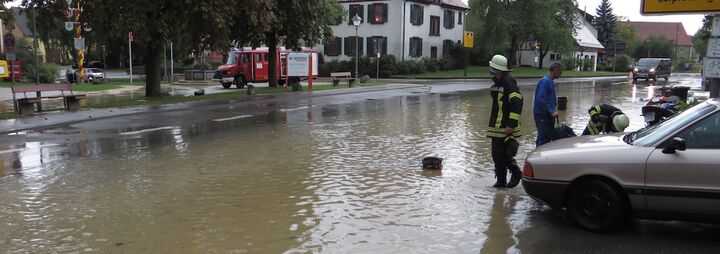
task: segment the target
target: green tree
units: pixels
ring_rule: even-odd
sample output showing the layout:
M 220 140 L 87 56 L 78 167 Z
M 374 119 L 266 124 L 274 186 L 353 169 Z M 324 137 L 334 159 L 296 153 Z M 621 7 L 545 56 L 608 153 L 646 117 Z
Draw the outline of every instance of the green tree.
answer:
M 712 31 L 713 15 L 706 15 L 703 20 L 703 25 L 696 33 L 692 38 L 695 48 L 697 52 L 700 57 L 705 57 L 707 51 L 708 41 L 710 37 Z
M 122 34 L 121 41 L 126 41 L 126 34 L 131 31 L 135 36 L 134 42 L 144 59 L 146 76 L 145 95 L 149 97 L 157 97 L 161 96 L 160 83 L 160 66 L 164 42 L 168 39 L 187 42 L 188 45 L 200 45 L 196 48 L 209 49 L 227 48 L 230 44 L 230 28 L 233 22 L 231 18 L 235 11 L 245 7 L 242 1 L 204 0 L 187 0 L 183 1 L 169 0 L 158 0 L 152 1 L 136 0 L 114 1 L 92 0 L 82 0 L 83 15 L 80 22 L 89 24 L 97 34 Z M 37 5 L 39 9 L 43 9 L 56 15 L 62 15 L 69 7 L 66 0 L 52 0 L 38 1 L 24 0 L 22 6 Z
M 577 15 L 575 4 L 573 1 L 563 0 L 548 0 L 544 1 L 535 1 L 533 5 L 529 5 L 530 9 L 527 10 L 528 16 L 534 13 L 539 16 L 532 19 L 525 24 L 529 31 L 539 44 L 539 68 L 543 70 L 543 61 L 548 52 L 568 53 L 574 50 L 575 44 L 575 40 L 573 36 L 577 28 L 581 25 L 578 21 L 583 18 Z
M 650 36 L 649 38 L 639 43 L 633 50 L 633 57 L 636 59 L 650 57 L 672 58 L 675 51 L 674 41 L 670 39 L 664 37 L 660 37 Z
M 569 50 L 573 47 L 574 40 L 572 36 L 576 28 L 575 15 L 576 0 L 535 0 L 513 1 L 505 0 L 501 1 L 495 0 L 469 0 L 470 12 L 467 19 L 469 29 L 474 30 L 482 41 L 476 44 L 480 45 L 480 50 L 490 55 L 502 53 L 507 57 L 511 65 L 517 62 L 516 53 L 520 46 L 532 38 L 540 43 L 542 47 L 542 56 L 546 55 L 548 51 L 556 51 L 561 52 Z
M 612 41 L 612 37 L 616 30 L 617 17 L 613 13 L 613 9 L 611 5 L 609 0 L 602 0 L 596 11 L 597 18 L 593 19 L 593 24 L 598 32 L 598 39 L 601 44 L 606 47 Z
M 302 46 L 312 47 L 319 43 L 324 38 L 332 37 L 332 31 L 328 24 L 332 23 L 344 14 L 343 9 L 336 0 L 317 0 L 313 1 L 299 0 L 247 0 L 242 3 L 250 8 L 245 8 L 245 12 L 239 12 L 234 15 L 236 21 L 233 37 L 237 42 L 246 42 L 255 47 L 265 44 L 269 50 L 269 85 L 274 87 L 278 85 L 276 54 L 279 45 L 284 45 L 287 49 L 300 50 Z

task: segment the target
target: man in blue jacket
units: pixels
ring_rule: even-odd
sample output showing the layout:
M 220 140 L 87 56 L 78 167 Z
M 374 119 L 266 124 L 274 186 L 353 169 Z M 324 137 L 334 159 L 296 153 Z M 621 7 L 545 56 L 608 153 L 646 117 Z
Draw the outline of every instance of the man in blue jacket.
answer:
M 533 113 L 537 131 L 536 147 L 542 145 L 551 141 L 551 136 L 554 129 L 554 122 L 558 117 L 558 113 L 556 108 L 557 102 L 557 95 L 554 80 L 559 78 L 562 74 L 563 70 L 563 66 L 559 63 L 553 63 L 549 69 L 549 73 L 542 78 L 537 85 L 534 100 Z

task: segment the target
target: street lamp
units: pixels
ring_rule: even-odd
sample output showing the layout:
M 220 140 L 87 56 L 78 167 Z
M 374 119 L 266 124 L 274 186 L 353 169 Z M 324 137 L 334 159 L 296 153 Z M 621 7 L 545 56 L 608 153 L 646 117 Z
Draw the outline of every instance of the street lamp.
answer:
M 351 19 L 355 28 L 356 32 L 355 36 L 356 41 L 355 60 L 355 69 L 356 79 L 359 78 L 358 67 L 358 61 L 359 55 L 358 57 L 359 46 L 358 29 L 360 24 L 362 20 L 362 18 L 356 13 L 354 17 Z
M 651 47 L 650 40 L 648 39 L 644 41 L 646 42 L 648 49 L 647 56 L 649 59 L 650 55 Z

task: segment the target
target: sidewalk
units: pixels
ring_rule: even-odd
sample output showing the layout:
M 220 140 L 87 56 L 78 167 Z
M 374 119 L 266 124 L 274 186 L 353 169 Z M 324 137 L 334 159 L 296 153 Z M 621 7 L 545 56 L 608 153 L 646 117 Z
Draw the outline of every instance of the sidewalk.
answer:
M 0 135 L 23 131 L 25 130 L 51 127 L 79 122 L 144 113 L 161 112 L 184 110 L 191 108 L 208 105 L 214 105 L 218 103 L 217 101 L 200 101 L 193 102 L 159 105 L 153 105 L 124 108 L 92 109 L 84 109 L 78 112 L 56 111 L 49 112 L 26 117 L 6 120 L 0 120 Z M 374 92 L 406 89 L 415 88 L 429 88 L 423 85 L 395 84 L 388 84 L 388 85 L 369 87 L 356 87 L 344 89 L 340 89 L 317 91 L 309 91 L 295 92 L 267 95 L 260 95 L 244 97 L 240 97 L 234 102 L 251 102 L 259 100 L 265 100 L 295 98 L 306 98 L 339 95 L 344 94 Z

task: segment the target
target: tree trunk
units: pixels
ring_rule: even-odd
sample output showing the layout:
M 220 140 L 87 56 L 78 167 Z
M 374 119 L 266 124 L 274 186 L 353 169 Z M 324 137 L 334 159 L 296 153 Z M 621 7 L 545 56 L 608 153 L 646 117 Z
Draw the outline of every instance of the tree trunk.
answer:
M 543 51 L 543 47 L 541 46 L 539 50 L 540 50 L 539 61 L 539 69 L 543 69 L 543 62 L 544 58 L 547 54 L 549 51 L 549 47 L 546 47 Z
M 517 59 L 516 54 L 518 50 L 519 47 L 518 47 L 516 42 L 518 37 L 514 36 L 511 39 L 510 47 L 507 49 L 506 53 L 506 57 L 508 60 L 508 68 L 512 68 L 512 67 L 516 66 L 517 62 L 516 63 Z
M 152 41 L 148 43 L 145 53 L 145 58 L 146 92 L 146 97 L 160 97 L 161 95 L 160 75 L 161 71 L 160 67 L 162 51 L 162 45 L 156 41 Z
M 277 38 L 274 33 L 266 34 L 267 41 L 266 41 L 269 51 L 269 58 L 270 56 L 268 69 L 269 87 L 278 87 L 277 64 Z

